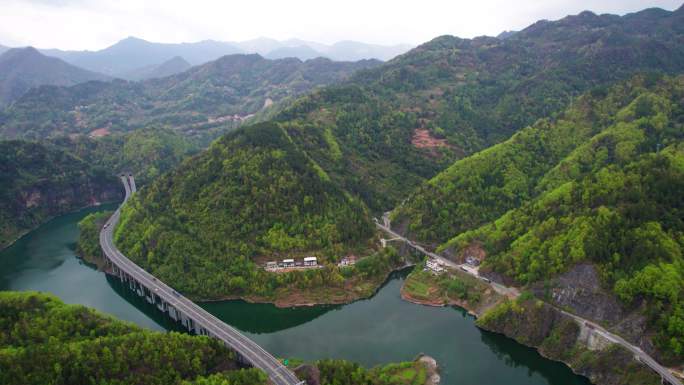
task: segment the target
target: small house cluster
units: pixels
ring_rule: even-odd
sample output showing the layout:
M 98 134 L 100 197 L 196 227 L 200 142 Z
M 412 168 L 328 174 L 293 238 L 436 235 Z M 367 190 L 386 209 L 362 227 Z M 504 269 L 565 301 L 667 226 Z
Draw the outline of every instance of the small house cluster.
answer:
M 303 268 L 310 268 L 318 266 L 317 259 L 316 257 L 306 257 L 301 261 L 295 261 L 295 259 L 285 259 L 280 262 L 272 261 L 266 263 L 265 269 L 268 271 L 275 271 L 280 269 Z
M 343 257 L 338 264 L 339 267 L 350 266 L 354 265 L 357 261 L 357 257 L 354 255 L 348 255 L 350 256 Z
M 445 269 L 441 262 L 441 261 L 438 260 L 433 258 L 428 258 L 426 262 L 424 270 L 426 271 L 430 271 L 435 274 L 440 274 L 445 271 Z

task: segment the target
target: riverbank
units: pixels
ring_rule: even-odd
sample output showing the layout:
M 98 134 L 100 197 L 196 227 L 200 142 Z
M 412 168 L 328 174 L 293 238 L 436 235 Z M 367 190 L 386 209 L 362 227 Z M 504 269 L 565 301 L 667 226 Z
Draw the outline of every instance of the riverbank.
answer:
M 596 333 L 587 325 L 579 325 L 575 320 L 542 301 L 534 298 L 530 295 L 524 295 L 513 301 L 507 300 L 485 314 L 476 321 L 477 326 L 489 331 L 500 333 L 520 343 L 537 349 L 540 354 L 547 358 L 565 363 L 576 373 L 589 378 L 592 383 L 604 385 L 657 385 L 661 383 L 659 376 L 648 367 L 635 360 L 631 352 Z
M 660 383 L 660 377 L 649 368 L 634 359 L 629 351 L 604 338 L 585 325 L 581 326 L 570 317 L 529 294 L 523 294 L 515 300 L 495 293 L 489 286 L 469 275 L 454 269 L 448 269 L 440 275 L 427 271 L 417 269 L 408 276 L 401 289 L 402 299 L 413 303 L 430 306 L 459 306 L 477 318 L 476 325 L 484 330 L 502 334 L 524 345 L 534 348 L 546 358 L 564 363 L 576 373 L 586 377 L 595 384 L 608 385 L 655 385 Z
M 82 207 L 68 210 L 64 212 L 49 216 L 31 228 L 22 231 L 17 233 L 11 240 L 7 240 L 0 243 L 0 252 L 5 250 L 12 246 L 30 233 L 51 221 L 59 217 L 69 214 L 74 213 L 91 208 L 95 208 L 117 203 L 114 201 L 108 201 L 106 202 L 98 202 L 91 204 L 86 205 Z
M 320 269 L 288 272 L 279 274 L 262 271 L 258 272 L 275 277 L 280 286 L 267 296 L 247 293 L 226 295 L 217 297 L 208 297 L 197 295 L 177 287 L 175 288 L 194 301 L 203 303 L 236 300 L 243 300 L 249 303 L 268 303 L 280 308 L 305 307 L 320 305 L 341 305 L 372 297 L 378 291 L 394 272 L 401 270 L 414 264 L 409 255 L 401 256 L 392 248 L 377 250 L 373 255 L 360 259 L 356 265 L 340 267 L 335 264 L 323 264 Z M 106 266 L 99 246 L 99 233 L 110 213 L 103 212 L 89 215 L 79 222 L 80 235 L 77 245 L 77 253 L 85 261 L 102 270 Z
M 235 300 L 242 300 L 249 303 L 258 304 L 272 304 L 279 308 L 310 307 L 324 305 L 343 305 L 352 303 L 356 301 L 370 298 L 375 295 L 390 278 L 392 274 L 406 268 L 408 265 L 402 265 L 388 271 L 383 276 L 375 278 L 369 280 L 355 279 L 346 280 L 343 287 L 328 287 L 324 286 L 303 290 L 295 288 L 282 288 L 278 289 L 273 297 L 266 297 L 243 295 L 226 296 L 218 299 L 195 299 L 199 302 L 205 303 Z
M 421 263 L 407 278 L 400 291 L 402 299 L 412 303 L 428 306 L 457 306 L 466 310 L 469 314 L 478 317 L 504 300 L 505 297 L 499 294 L 488 285 L 473 276 L 452 268 L 447 267 L 444 272 L 438 275 L 430 271 L 425 271 Z
M 347 384 L 353 378 L 353 383 L 399 385 L 439 385 L 441 381 L 439 374 L 439 368 L 435 359 L 429 356 L 421 354 L 414 360 L 377 366 L 370 368 L 366 368 L 348 360 L 338 360 L 326 359 L 308 363 L 297 360 L 289 360 L 289 365 L 296 365 L 294 371 L 297 377 L 305 381 L 307 385 L 318 385 L 336 383 Z

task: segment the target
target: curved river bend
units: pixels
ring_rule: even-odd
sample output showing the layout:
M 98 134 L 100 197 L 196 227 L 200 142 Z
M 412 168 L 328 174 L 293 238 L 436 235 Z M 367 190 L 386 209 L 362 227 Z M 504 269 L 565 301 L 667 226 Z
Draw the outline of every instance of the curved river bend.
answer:
M 435 357 L 441 367 L 442 385 L 590 385 L 585 378 L 575 375 L 565 365 L 542 358 L 537 352 L 501 335 L 482 331 L 475 327 L 473 318 L 459 308 L 433 308 L 411 304 L 401 300 L 399 290 L 407 272 L 394 274 L 373 298 L 341 306 L 320 306 L 305 308 L 279 309 L 271 305 L 232 301 L 203 304 L 206 309 L 240 330 L 276 356 L 310 359 L 325 358 L 343 358 L 359 362 L 367 366 L 412 359 L 420 352 Z M 107 205 L 59 217 L 40 227 L 0 253 L 0 290 L 34 290 L 54 293 L 68 303 L 83 304 L 154 330 L 168 330 L 178 327 L 112 280 L 75 257 L 75 247 L 78 235 L 77 222 L 91 211 L 114 209 L 117 205 Z

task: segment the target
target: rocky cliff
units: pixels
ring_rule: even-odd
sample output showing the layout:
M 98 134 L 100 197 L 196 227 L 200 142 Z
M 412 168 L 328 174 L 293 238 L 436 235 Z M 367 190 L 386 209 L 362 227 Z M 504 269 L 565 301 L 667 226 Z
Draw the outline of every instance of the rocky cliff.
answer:
M 25 233 L 52 217 L 85 207 L 105 202 L 121 200 L 123 196 L 121 185 L 112 171 L 97 169 L 77 158 L 59 149 L 40 144 L 20 141 L 0 142 L 0 248 L 4 248 Z
M 660 378 L 647 367 L 635 360 L 630 352 L 620 346 L 611 343 L 589 327 L 580 324 L 542 301 L 527 298 L 505 302 L 478 319 L 477 324 L 484 329 L 504 334 L 523 344 L 537 348 L 542 355 L 551 359 L 565 362 L 577 373 L 590 379 L 592 383 L 603 385 L 660 385 Z
M 580 264 L 563 274 L 545 282 L 532 285 L 531 289 L 537 298 L 541 298 L 558 307 L 569 310 L 583 318 L 595 321 L 628 340 L 653 356 L 658 356 L 658 352 L 654 347 L 648 327 L 646 314 L 641 306 L 628 308 L 621 304 L 609 288 L 603 287 L 599 274 L 595 266 L 590 264 Z

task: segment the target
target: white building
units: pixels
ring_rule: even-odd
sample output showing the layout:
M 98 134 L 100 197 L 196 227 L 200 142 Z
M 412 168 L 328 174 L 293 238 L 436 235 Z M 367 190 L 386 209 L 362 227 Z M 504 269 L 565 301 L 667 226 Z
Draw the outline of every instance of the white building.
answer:
M 294 259 L 284 259 L 283 262 L 283 267 L 295 267 L 295 263 Z
M 353 255 L 348 255 L 350 256 L 343 257 L 339 263 L 338 262 L 338 266 L 342 267 L 343 266 L 350 266 L 355 264 L 357 260 L 357 257 Z
M 315 257 L 305 257 L 304 260 L 304 266 L 317 266 L 317 258 Z
M 267 262 L 266 265 L 266 270 L 268 271 L 272 271 L 277 270 L 278 266 L 277 262 L 273 261 L 271 262 Z

